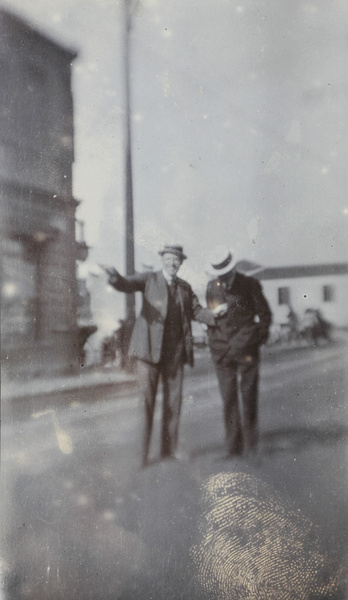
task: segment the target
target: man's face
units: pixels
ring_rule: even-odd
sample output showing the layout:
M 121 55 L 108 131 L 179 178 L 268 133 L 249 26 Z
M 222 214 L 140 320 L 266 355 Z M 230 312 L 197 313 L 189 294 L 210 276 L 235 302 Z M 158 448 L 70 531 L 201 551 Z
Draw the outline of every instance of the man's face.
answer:
M 232 269 L 232 270 L 225 274 L 221 276 L 220 274 L 219 279 L 222 283 L 229 285 L 230 285 L 233 283 L 235 276 L 235 269 Z
M 168 275 L 172 277 L 176 275 L 182 263 L 183 262 L 181 258 L 174 254 L 170 253 L 165 253 L 162 257 L 162 262 L 163 268 L 166 272 Z

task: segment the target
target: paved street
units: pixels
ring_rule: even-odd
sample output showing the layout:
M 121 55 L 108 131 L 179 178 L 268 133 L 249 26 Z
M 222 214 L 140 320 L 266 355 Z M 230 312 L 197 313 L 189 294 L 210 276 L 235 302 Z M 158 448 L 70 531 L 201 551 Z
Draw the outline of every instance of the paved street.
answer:
M 346 561 L 348 536 L 347 463 L 348 404 L 347 399 L 347 343 L 341 342 L 316 349 L 302 348 L 279 354 L 266 347 L 262 368 L 260 403 L 261 455 L 251 460 L 225 458 L 221 401 L 209 355 L 206 350 L 198 350 L 195 369 L 186 371 L 184 401 L 180 434 L 180 460 L 160 462 L 158 458 L 160 417 L 160 402 L 156 414 L 151 466 L 139 472 L 139 408 L 134 385 L 93 387 L 14 400 L 3 405 L 2 440 L 2 530 L 5 583 L 4 599 L 58 600 L 63 599 L 126 600 L 228 598 L 232 588 L 221 588 L 218 563 L 212 577 L 207 577 L 218 553 L 211 531 L 219 531 L 218 521 L 207 535 L 211 513 L 205 502 L 202 485 L 217 498 L 228 491 L 225 517 L 230 527 L 245 513 L 243 536 L 249 519 L 269 540 L 262 554 L 271 549 L 270 517 L 260 510 L 248 509 L 252 498 L 260 507 L 272 502 L 272 519 L 282 527 L 291 547 L 308 571 L 313 567 L 305 562 L 318 557 L 313 572 L 323 563 L 331 580 Z M 287 598 L 281 586 L 291 579 L 286 573 L 290 559 L 281 564 L 282 551 L 278 550 L 275 571 L 280 575 L 273 591 L 253 597 Z M 234 598 L 249 598 L 246 590 L 252 578 L 260 579 L 264 565 L 251 575 L 244 564 L 244 584 Z M 242 577 L 241 567 L 231 561 L 222 581 Z M 315 585 L 307 578 L 305 583 L 292 582 L 293 598 L 308 597 L 294 592 L 296 586 Z M 312 596 L 347 598 L 341 585 L 329 595 Z M 248 525 L 248 543 L 262 543 Z M 233 558 L 233 546 L 226 555 Z M 271 553 L 267 563 L 273 564 Z

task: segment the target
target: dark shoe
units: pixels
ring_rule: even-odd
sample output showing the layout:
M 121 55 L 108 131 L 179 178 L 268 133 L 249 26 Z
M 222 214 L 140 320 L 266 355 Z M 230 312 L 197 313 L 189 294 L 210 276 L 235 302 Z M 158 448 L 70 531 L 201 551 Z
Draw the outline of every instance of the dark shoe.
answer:
M 243 454 L 243 450 L 240 448 L 235 448 L 237 449 L 230 450 L 228 451 L 228 455 L 231 457 L 242 456 Z
M 225 453 L 222 458 L 225 460 L 238 459 L 240 459 L 243 455 L 242 451 L 238 451 L 230 452 L 229 451 Z

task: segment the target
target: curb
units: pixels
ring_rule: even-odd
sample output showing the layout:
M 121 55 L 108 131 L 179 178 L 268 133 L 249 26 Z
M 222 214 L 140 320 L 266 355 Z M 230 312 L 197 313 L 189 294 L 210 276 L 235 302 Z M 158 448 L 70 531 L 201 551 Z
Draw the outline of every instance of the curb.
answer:
M 107 373 L 97 371 L 79 376 L 63 377 L 58 377 L 51 379 L 44 380 L 40 379 L 29 381 L 18 384 L 9 383 L 2 384 L 2 391 L 1 393 L 2 401 L 9 401 L 23 399 L 27 397 L 33 398 L 43 395 L 62 394 L 85 388 L 115 386 L 121 388 L 136 384 L 136 378 L 130 374 L 118 371 Z

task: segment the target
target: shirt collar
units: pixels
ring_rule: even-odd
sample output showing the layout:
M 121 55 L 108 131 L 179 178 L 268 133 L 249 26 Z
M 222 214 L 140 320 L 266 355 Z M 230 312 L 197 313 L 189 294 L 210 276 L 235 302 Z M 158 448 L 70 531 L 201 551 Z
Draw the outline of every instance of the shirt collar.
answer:
M 165 279 L 168 284 L 169 285 L 175 281 L 175 276 L 173 277 L 171 277 L 163 268 L 162 273 Z

